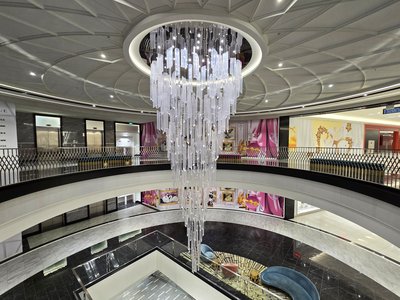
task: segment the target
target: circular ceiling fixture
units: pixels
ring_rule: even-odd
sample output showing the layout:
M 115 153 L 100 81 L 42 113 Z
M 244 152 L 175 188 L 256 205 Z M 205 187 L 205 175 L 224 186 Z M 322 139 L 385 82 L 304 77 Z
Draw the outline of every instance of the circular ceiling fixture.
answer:
M 242 48 L 238 50 L 242 53 L 240 59 L 243 65 L 242 76 L 245 77 L 257 69 L 265 59 L 268 52 L 266 37 L 259 33 L 258 29 L 247 22 L 226 15 L 206 14 L 193 13 L 192 11 L 182 11 L 178 13 L 166 14 L 159 14 L 150 16 L 135 25 L 126 37 L 123 46 L 124 55 L 131 65 L 146 75 L 150 76 L 151 71 L 149 65 L 151 61 L 150 40 L 150 34 L 153 30 L 167 26 L 179 26 L 183 24 L 190 24 L 202 26 L 202 24 L 212 24 L 215 26 L 226 28 L 230 31 L 240 34 L 243 38 Z M 194 36 L 201 42 L 203 37 Z

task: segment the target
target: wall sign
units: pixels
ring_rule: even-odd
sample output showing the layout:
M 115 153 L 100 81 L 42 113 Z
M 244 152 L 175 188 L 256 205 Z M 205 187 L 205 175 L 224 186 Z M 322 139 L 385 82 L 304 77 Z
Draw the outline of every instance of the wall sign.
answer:
M 17 137 L 16 122 L 16 118 L 15 105 L 11 103 L 0 101 L 0 149 L 11 148 L 17 148 Z
M 393 108 L 387 109 L 383 109 L 383 114 L 387 114 L 400 113 L 400 107 L 395 107 Z

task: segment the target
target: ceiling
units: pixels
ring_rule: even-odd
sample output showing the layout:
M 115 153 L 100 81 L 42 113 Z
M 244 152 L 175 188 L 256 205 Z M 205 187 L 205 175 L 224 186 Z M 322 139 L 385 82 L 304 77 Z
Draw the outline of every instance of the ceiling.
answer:
M 15 94 L 10 99 L 22 109 L 52 109 L 50 103 L 72 106 L 71 111 L 79 111 L 81 106 L 94 109 L 98 114 L 122 111 L 139 113 L 154 112 L 149 97 L 149 78 L 130 65 L 123 52 L 123 42 L 131 30 L 140 22 L 153 15 L 163 13 L 182 13 L 191 10 L 203 15 L 219 15 L 246 23 L 259 33 L 269 49 L 264 49 L 262 62 L 259 67 L 244 79 L 244 91 L 237 104 L 239 115 L 258 112 L 265 113 L 270 110 L 290 108 L 300 109 L 304 106 L 335 101 L 339 98 L 356 94 L 370 93 L 375 89 L 400 83 L 400 1 L 394 0 L 240 0 L 18 0 L 4 1 L 0 0 L 0 86 Z M 29 93 L 23 100 L 15 95 L 21 91 Z M 42 100 L 43 93 L 47 100 Z

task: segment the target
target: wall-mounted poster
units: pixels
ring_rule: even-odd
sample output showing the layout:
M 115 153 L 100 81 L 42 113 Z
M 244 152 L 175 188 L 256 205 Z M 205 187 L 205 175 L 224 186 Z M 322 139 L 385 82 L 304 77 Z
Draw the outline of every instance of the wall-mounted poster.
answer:
M 285 198 L 280 196 L 261 192 L 246 190 L 231 188 L 222 188 L 219 193 L 220 197 L 214 203 L 213 207 L 220 208 L 232 208 L 241 209 L 254 212 L 261 213 L 274 216 L 283 218 L 284 214 Z
M 284 217 L 284 211 L 285 201 L 284 197 L 276 195 L 265 193 L 265 195 L 264 199 L 260 202 L 259 211 L 260 212 L 266 214 L 275 216 L 280 217 Z
M 233 203 L 235 199 L 234 200 L 234 195 L 235 189 L 231 188 L 223 188 L 225 189 L 221 189 L 221 198 L 223 202 Z
M 178 196 L 178 190 L 176 189 L 162 189 L 164 190 L 159 190 L 159 193 L 160 205 L 174 205 L 178 204 L 179 201 Z
M 207 206 L 210 208 L 220 208 L 245 210 L 283 218 L 285 201 L 284 197 L 279 196 L 256 191 L 244 190 L 233 188 L 212 188 L 209 192 Z M 172 209 L 179 208 L 179 201 L 177 189 L 162 189 L 142 192 L 142 203 L 153 206 L 161 210 Z
M 217 191 L 215 190 L 211 190 L 209 193 L 209 199 L 207 205 L 209 207 L 213 207 L 215 202 L 217 201 Z
M 230 127 L 229 129 L 224 132 L 224 139 L 230 140 L 234 140 L 235 138 L 235 127 Z
M 149 191 L 145 191 L 141 193 L 142 204 L 143 203 L 152 206 L 157 207 L 159 204 L 159 200 L 158 191 L 156 190 L 151 190 Z
M 301 117 L 297 118 L 290 118 L 289 133 L 289 147 L 313 147 L 346 148 L 350 149 L 353 148 L 362 148 L 364 140 L 364 127 L 362 123 L 360 123 L 342 120 L 333 120 L 310 117 Z
M 225 137 L 224 142 L 233 142 L 233 150 L 229 151 L 237 151 L 240 155 L 250 157 L 258 157 L 261 153 L 267 157 L 276 157 L 276 148 L 278 144 L 278 119 L 263 119 L 261 120 L 256 120 L 233 122 L 230 123 L 229 132 L 225 132 Z
M 225 152 L 232 152 L 233 150 L 233 142 L 231 141 L 224 141 L 223 144 L 223 149 L 221 149 Z

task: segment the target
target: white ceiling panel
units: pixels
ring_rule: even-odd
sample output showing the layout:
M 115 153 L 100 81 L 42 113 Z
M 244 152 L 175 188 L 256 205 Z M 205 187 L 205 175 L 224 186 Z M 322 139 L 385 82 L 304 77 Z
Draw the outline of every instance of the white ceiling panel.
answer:
M 400 2 L 392 0 L 358 0 L 344 1 L 298 0 L 291 6 L 292 0 L 273 1 L 245 0 L 217 1 L 177 0 L 127 0 L 123 1 L 107 0 L 18 0 L 14 1 L 0 1 L 0 83 L 47 93 L 79 101 L 125 109 L 154 110 L 149 99 L 149 78 L 133 69 L 123 54 L 122 48 L 125 35 L 139 22 L 158 13 L 171 13 L 178 14 L 189 11 L 205 15 L 214 14 L 232 18 L 239 18 L 264 36 L 269 49 L 262 66 L 244 79 L 245 91 L 237 106 L 240 112 L 307 104 L 316 100 L 321 101 L 390 84 L 400 81 Z M 28 74 L 32 71 L 40 75 L 35 77 Z

